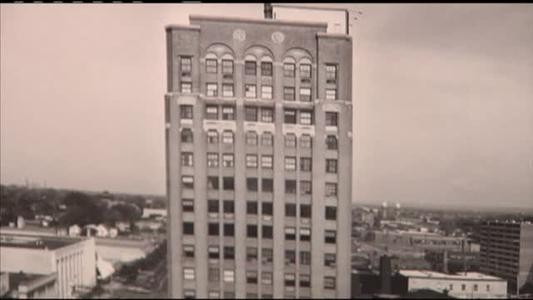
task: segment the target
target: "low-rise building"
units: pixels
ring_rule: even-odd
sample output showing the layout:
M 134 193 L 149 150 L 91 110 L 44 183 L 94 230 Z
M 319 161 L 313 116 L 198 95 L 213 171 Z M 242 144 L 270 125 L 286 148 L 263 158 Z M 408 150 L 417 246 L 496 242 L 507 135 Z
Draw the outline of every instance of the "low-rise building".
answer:
M 439 250 L 462 251 L 468 244 L 467 239 L 463 237 L 455 237 L 445 236 L 435 233 L 425 233 L 409 231 L 376 231 L 373 232 L 374 242 L 379 245 L 387 246 L 389 249 L 400 248 L 407 248 L 419 250 Z
M 157 216 L 163 217 L 167 217 L 168 210 L 165 208 L 143 208 L 143 211 L 142 218 L 149 218 Z
M 431 271 L 409 270 L 402 270 L 398 273 L 407 278 L 407 286 L 409 292 L 418 290 L 429 289 L 440 293 L 444 293 L 453 297 L 460 298 L 476 299 L 483 298 L 507 298 L 507 281 L 501 278 L 476 272 L 470 272 L 453 274 L 449 274 Z
M 2 233 L 0 236 L 0 268 L 3 272 L 16 273 L 24 272 L 29 274 L 46 275 L 57 274 L 56 286 L 58 298 L 70 298 L 75 296 L 77 290 L 83 290 L 92 287 L 96 284 L 96 261 L 95 242 L 93 238 L 88 239 L 63 237 L 19 235 L 7 234 Z
M 57 281 L 57 273 L 52 273 L 47 275 L 39 274 L 15 273 L 8 273 L 9 285 L 8 290 L 4 297 L 15 299 L 33 299 L 54 298 L 58 298 Z

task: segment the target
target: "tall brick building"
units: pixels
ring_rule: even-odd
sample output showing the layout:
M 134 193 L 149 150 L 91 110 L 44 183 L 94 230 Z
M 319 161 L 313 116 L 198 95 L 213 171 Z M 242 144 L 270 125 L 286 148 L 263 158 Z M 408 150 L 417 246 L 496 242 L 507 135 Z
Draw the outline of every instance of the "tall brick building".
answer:
M 168 239 L 169 251 L 169 296 L 210 298 L 350 297 L 350 248 L 352 159 L 352 41 L 349 35 L 327 33 L 327 23 L 197 16 L 190 16 L 190 25 L 167 26 L 168 90 L 166 96 L 167 187 L 169 203 Z

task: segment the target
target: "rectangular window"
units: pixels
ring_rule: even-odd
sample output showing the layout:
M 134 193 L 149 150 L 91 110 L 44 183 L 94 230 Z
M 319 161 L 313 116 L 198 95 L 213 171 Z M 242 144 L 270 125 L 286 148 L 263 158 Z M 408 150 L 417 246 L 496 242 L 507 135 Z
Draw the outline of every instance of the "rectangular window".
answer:
M 270 123 L 274 122 L 273 121 L 273 109 L 271 108 L 263 108 L 265 107 L 261 108 L 261 122 Z
M 208 226 L 208 235 L 211 236 L 218 236 L 219 234 L 219 223 L 209 223 Z M 216 248 L 217 250 L 217 257 L 215 258 L 218 258 L 218 248 Z M 211 254 L 210 257 L 211 259 Z
M 256 62 L 254 61 L 245 61 L 245 75 L 256 76 L 257 69 Z
M 297 119 L 296 114 L 296 110 L 292 109 L 285 109 L 284 112 L 284 123 L 287 124 L 296 124 Z
M 207 105 L 206 108 L 206 116 L 205 114 L 206 119 L 211 120 L 218 120 L 218 106 L 212 105 Z
M 337 65 L 333 64 L 326 64 L 326 82 L 329 83 L 336 83 L 337 77 Z
M 219 254 L 219 247 L 217 246 L 209 246 L 208 249 L 208 255 L 209 259 L 219 259 L 220 255 Z M 217 227 L 218 228 L 218 223 L 214 223 Z M 209 224 L 209 229 L 210 227 L 212 224 Z M 218 235 L 218 230 L 217 231 L 217 234 L 215 235 Z
M 288 217 L 296 217 L 296 204 L 292 203 L 286 203 L 285 206 L 285 216 Z
M 264 132 L 261 137 L 261 142 L 263 146 L 272 146 L 273 144 L 273 137 L 272 133 L 268 132 Z
M 194 137 L 192 130 L 189 128 L 183 128 L 181 132 L 181 142 L 184 143 L 193 143 Z
M 246 178 L 246 182 L 247 190 L 253 192 L 257 192 L 258 188 L 258 182 L 257 178 L 253 177 L 254 178 Z
M 218 167 L 219 162 L 219 158 L 218 153 L 207 153 L 207 166 L 210 168 L 214 168 Z
M 207 179 L 207 189 L 210 190 L 219 190 L 219 177 L 215 176 L 208 176 Z
M 217 267 L 209 267 L 208 272 L 208 280 L 211 282 L 218 282 L 220 279 L 220 275 L 219 268 Z
M 287 134 L 286 134 L 284 138 L 285 140 L 285 147 L 290 148 L 296 148 L 296 140 L 297 138 L 295 134 L 289 134 L 291 133 Z
M 312 212 L 311 204 L 300 204 L 300 217 L 303 218 L 311 218 L 311 210 Z
M 192 93 L 192 83 L 190 82 L 181 82 L 181 93 L 185 93 L 189 94 Z
M 312 169 L 312 159 L 307 157 L 301 157 L 300 160 L 300 170 L 306 172 L 310 172 Z
M 232 246 L 225 246 L 223 247 L 224 255 L 224 259 L 233 260 L 235 258 L 235 254 L 234 247 Z
M 222 87 L 222 96 L 225 97 L 234 97 L 234 85 L 232 84 L 223 84 Z
M 247 237 L 252 238 L 257 238 L 258 234 L 257 235 L 258 230 L 257 225 L 247 225 Z
M 300 287 L 304 287 L 309 288 L 310 286 L 310 275 L 306 274 L 300 274 L 300 279 L 299 277 L 300 283 Z
M 217 83 L 207 83 L 206 86 L 206 92 L 207 96 L 218 96 L 218 87 Z
M 193 199 L 182 199 L 182 208 L 183 212 L 193 212 L 194 210 L 194 203 Z
M 219 200 L 211 199 L 209 199 L 208 202 L 208 213 L 219 213 Z
M 335 268 L 336 266 L 336 254 L 332 253 L 325 253 L 324 256 L 324 266 L 329 267 Z
M 250 84 L 246 84 L 245 87 L 245 97 L 248 98 L 257 98 L 257 96 L 256 85 Z
M 224 282 L 230 283 L 234 282 L 234 271 L 232 270 L 225 270 L 223 271 L 224 277 Z
M 234 166 L 234 154 L 230 153 L 224 153 L 222 156 L 222 166 L 228 168 L 233 168 Z
M 258 278 L 257 271 L 247 271 L 246 274 L 246 282 L 249 284 L 257 284 L 258 280 Z
M 193 106 L 191 105 L 180 105 L 180 118 L 183 119 L 193 119 Z
M 262 284 L 269 285 L 273 284 L 272 283 L 272 272 L 263 271 L 262 273 L 261 280 Z M 265 294 L 263 294 L 263 298 L 265 298 Z M 272 298 L 271 296 L 270 298 Z
M 196 294 L 195 290 L 184 290 L 184 299 L 195 299 L 196 295 Z
M 235 209 L 234 206 L 234 201 L 232 200 L 224 200 L 223 203 L 223 209 L 224 213 L 233 214 Z
M 253 154 L 247 154 L 246 157 L 246 167 L 249 168 L 257 168 L 258 164 L 258 162 L 257 155 Z
M 296 264 L 296 251 L 294 250 L 285 250 L 285 264 L 286 266 L 290 266 Z
M 234 107 L 230 106 L 223 106 L 222 109 L 222 120 L 235 120 L 235 118 Z
M 337 90 L 335 89 L 326 89 L 326 99 L 329 100 L 336 100 L 337 98 Z
M 285 230 L 285 240 L 296 240 L 296 228 L 294 227 L 286 227 Z
M 194 223 L 192 222 L 183 222 L 183 234 L 186 235 L 194 235 Z
M 326 182 L 325 187 L 326 196 L 332 196 L 330 197 L 337 196 L 337 184 L 335 183 L 327 183 Z
M 261 62 L 261 76 L 269 76 L 271 77 L 273 73 L 273 67 L 272 62 Z
M 311 239 L 311 232 L 310 228 L 300 228 L 300 241 L 310 241 Z
M 335 159 L 326 159 L 326 172 L 329 173 L 337 173 L 337 160 Z
M 223 177 L 223 189 L 226 190 L 234 190 L 234 177 Z
M 257 215 L 258 211 L 258 205 L 256 201 L 247 201 L 246 210 L 248 215 Z
M 295 285 L 295 274 L 293 273 L 285 273 L 284 278 L 284 282 L 286 287 L 294 287 Z
M 224 232 L 224 236 L 233 237 L 234 235 L 234 224 L 227 223 L 223 225 Z
M 208 130 L 207 135 L 207 143 L 210 144 L 217 144 L 218 142 L 218 132 L 215 130 Z
M 187 189 L 193 189 L 194 187 L 194 177 L 192 176 L 182 176 L 182 188 Z
M 220 297 L 220 292 L 218 291 L 209 291 L 208 296 L 209 299 L 219 299 Z M 217 270 L 218 272 L 218 269 Z
M 195 250 L 195 249 L 194 245 L 183 245 L 183 252 L 185 257 L 188 258 L 194 258 Z
M 217 60 L 215 59 L 206 59 L 206 73 L 212 73 L 216 74 L 217 72 Z
M 273 167 L 273 156 L 271 155 L 262 155 L 261 158 L 261 168 L 266 169 L 272 169 Z
M 336 231 L 334 230 L 325 230 L 325 243 L 335 244 L 336 242 Z
M 261 205 L 262 210 L 261 211 L 262 215 L 268 216 L 272 216 L 273 214 L 273 203 L 271 202 L 262 202 Z
M 193 268 L 185 268 L 184 267 L 183 272 L 184 279 L 189 280 L 194 280 L 195 278 L 195 269 Z
M 181 163 L 183 167 L 192 167 L 193 165 L 194 160 L 193 157 L 193 153 L 189 152 L 182 152 L 181 155 Z
M 337 208 L 334 206 L 325 206 L 325 219 L 328 220 L 336 220 L 337 218 Z
M 262 238 L 265 239 L 272 239 L 273 235 L 273 231 L 272 226 L 268 225 L 262 225 Z
M 310 265 L 311 263 L 311 253 L 308 251 L 300 251 L 300 264 L 303 265 Z
M 258 249 L 255 247 L 247 247 L 246 250 L 246 261 L 249 262 L 256 262 L 258 257 Z
M 312 138 L 310 135 L 306 134 L 302 134 L 300 138 L 300 147 L 303 148 L 308 149 L 312 148 Z
M 309 64 L 300 64 L 300 78 L 303 79 L 310 79 L 311 77 L 311 65 Z
M 334 290 L 336 287 L 336 278 L 331 276 L 325 276 L 324 279 L 324 288 L 326 289 L 330 289 Z
M 257 133 L 254 131 L 249 131 L 247 132 L 246 133 L 246 144 L 249 145 L 257 145 L 257 139 L 258 141 Z
M 181 75 L 184 76 L 191 76 L 192 68 L 192 61 L 191 57 L 182 57 L 184 56 L 180 57 L 180 61 Z
M 284 96 L 284 100 L 289 101 L 294 101 L 295 99 L 295 91 L 294 87 L 284 87 L 283 92 Z
M 257 122 L 258 118 L 257 117 L 257 111 L 258 111 L 256 107 L 251 107 L 247 106 L 246 108 L 245 106 L 245 121 L 256 122 Z
M 272 248 L 262 248 L 262 263 L 265 264 L 271 264 L 273 261 L 273 252 Z
M 285 193 L 290 194 L 296 194 L 296 180 L 285 180 Z
M 300 181 L 300 194 L 303 195 L 311 195 L 312 193 L 312 182 L 310 181 Z
M 262 181 L 262 191 L 266 193 L 272 193 L 273 191 L 273 180 L 268 178 L 263 178 Z
M 288 77 L 293 78 L 295 77 L 295 64 L 291 63 L 284 63 L 283 67 L 283 71 L 284 77 Z
M 222 60 L 222 74 L 225 75 L 232 75 L 233 73 L 233 61 L 231 60 Z
M 302 88 L 304 87 L 300 88 L 300 101 L 305 102 L 311 102 L 311 88 Z
M 332 135 L 328 135 L 326 138 L 326 143 L 328 151 L 329 150 L 336 150 L 338 149 L 337 140 L 336 136 Z
M 306 111 L 302 110 L 301 112 L 300 110 L 300 124 L 303 125 L 312 125 L 313 122 L 312 113 L 313 115 L 312 111 Z
M 261 88 L 261 98 L 264 99 L 272 99 L 272 90 L 273 92 L 272 86 L 266 85 L 262 85 Z
M 295 171 L 296 169 L 296 157 L 285 157 L 285 170 L 291 171 Z
M 338 126 L 338 113 L 336 112 L 326 112 L 325 120 L 326 126 Z
M 222 143 L 229 144 L 233 144 L 234 140 L 234 136 L 232 131 L 226 130 L 225 129 L 222 133 Z

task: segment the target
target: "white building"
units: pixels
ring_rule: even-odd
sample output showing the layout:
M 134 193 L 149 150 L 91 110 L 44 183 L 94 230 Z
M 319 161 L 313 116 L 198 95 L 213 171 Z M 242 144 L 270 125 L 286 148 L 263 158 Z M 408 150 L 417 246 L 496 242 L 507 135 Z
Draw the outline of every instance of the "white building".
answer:
M 17 273 L 22 272 L 26 273 L 47 275 L 57 273 L 57 284 L 56 288 L 59 298 L 69 298 L 76 297 L 76 290 L 86 290 L 96 285 L 96 257 L 95 242 L 93 238 L 87 239 L 61 237 L 0 234 L 0 268 L 2 272 Z
M 167 217 L 167 212 L 168 212 L 166 208 L 143 208 L 143 211 L 142 218 L 148 218 L 156 216 L 165 217 Z
M 68 228 L 68 232 L 69 236 L 79 236 L 81 232 L 81 228 L 77 225 L 75 225 L 77 224 L 73 225 Z
M 446 290 L 449 296 L 457 298 L 477 299 L 482 298 L 507 298 L 507 281 L 497 277 L 475 272 L 470 272 L 454 274 L 448 274 L 431 271 L 407 270 L 403 270 L 399 273 L 408 279 L 408 292 L 424 289 L 429 289 L 437 292 L 442 293 Z

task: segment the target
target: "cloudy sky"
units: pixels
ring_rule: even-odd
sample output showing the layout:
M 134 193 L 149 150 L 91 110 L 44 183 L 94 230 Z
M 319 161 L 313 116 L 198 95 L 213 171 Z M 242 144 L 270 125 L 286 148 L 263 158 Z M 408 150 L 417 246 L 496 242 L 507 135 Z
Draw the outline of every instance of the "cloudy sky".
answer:
M 355 44 L 354 83 L 355 123 L 354 201 L 367 203 L 398 202 L 406 204 L 469 206 L 533 206 L 533 12 L 533 4 L 469 4 L 452 5 L 446 4 L 345 4 L 339 6 L 364 12 L 352 25 Z M 33 5 L 1 4 L 1 13 L 1 153 L 1 183 L 22 183 L 28 180 L 49 186 L 93 190 L 163 194 L 165 190 L 163 99 L 166 86 L 166 62 L 164 26 L 168 24 L 187 24 L 189 13 L 262 18 L 262 4 L 236 5 L 180 5 L 176 4 L 144 5 Z

